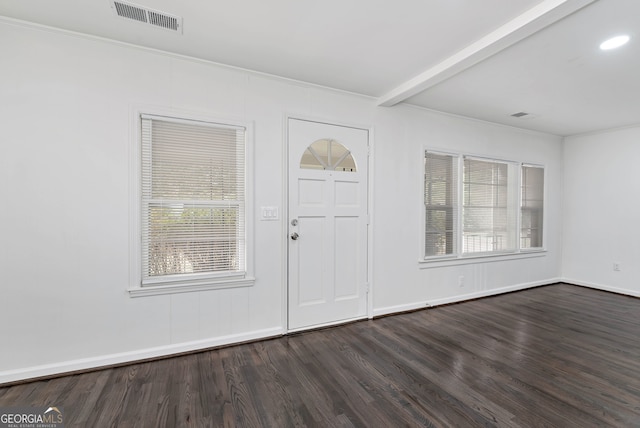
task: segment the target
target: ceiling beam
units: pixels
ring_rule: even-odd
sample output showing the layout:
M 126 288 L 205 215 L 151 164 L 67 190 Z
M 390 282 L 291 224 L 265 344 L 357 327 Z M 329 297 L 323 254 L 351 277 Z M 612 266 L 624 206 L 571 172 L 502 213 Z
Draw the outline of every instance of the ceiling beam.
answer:
M 378 99 L 377 106 L 393 106 L 451 77 L 554 23 L 597 0 L 544 0 L 536 6 L 448 58 L 398 86 Z

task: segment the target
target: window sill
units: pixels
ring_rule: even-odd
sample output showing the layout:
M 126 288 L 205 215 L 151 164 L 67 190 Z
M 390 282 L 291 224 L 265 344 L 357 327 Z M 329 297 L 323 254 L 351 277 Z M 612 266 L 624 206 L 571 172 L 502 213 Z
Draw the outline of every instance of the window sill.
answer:
M 202 282 L 198 283 L 190 282 L 177 283 L 162 285 L 150 285 L 139 287 L 134 287 L 127 290 L 132 298 L 181 293 L 205 291 L 209 290 L 233 288 L 254 286 L 255 278 L 249 277 L 243 277 L 241 278 L 236 278 L 220 279 L 216 281 Z
M 451 257 L 444 257 L 420 260 L 418 261 L 420 269 L 426 269 L 453 266 L 471 264 L 496 262 L 532 258 L 543 257 L 547 254 L 547 249 L 536 249 L 534 250 L 527 250 L 514 253 L 491 254 L 481 255 L 474 255 Z

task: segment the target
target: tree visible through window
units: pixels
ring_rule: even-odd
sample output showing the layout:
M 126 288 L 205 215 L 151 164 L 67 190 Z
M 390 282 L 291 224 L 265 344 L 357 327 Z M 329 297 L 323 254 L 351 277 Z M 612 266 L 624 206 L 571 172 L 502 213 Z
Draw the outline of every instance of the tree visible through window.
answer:
M 187 276 L 243 272 L 245 268 L 244 248 L 245 244 L 245 132 L 244 128 L 152 116 L 142 116 L 142 269 L 143 283 L 152 283 L 159 278 L 179 278 Z

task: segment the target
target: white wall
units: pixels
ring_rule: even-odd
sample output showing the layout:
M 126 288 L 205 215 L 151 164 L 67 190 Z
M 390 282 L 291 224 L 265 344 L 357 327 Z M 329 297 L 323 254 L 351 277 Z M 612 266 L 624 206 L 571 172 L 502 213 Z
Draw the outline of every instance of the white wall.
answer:
M 561 226 L 561 148 L 561 139 L 516 129 L 448 116 L 415 108 L 398 106 L 391 109 L 381 109 L 376 116 L 375 187 L 375 207 L 374 276 L 375 281 L 374 314 L 380 314 L 466 299 L 548 282 L 560 274 Z M 420 268 L 417 262 L 420 255 L 421 235 L 420 229 L 423 177 L 422 148 L 430 148 L 540 164 L 546 167 L 547 192 L 546 199 L 546 247 L 548 252 L 542 257 L 493 262 L 489 260 L 450 267 Z M 464 287 L 458 286 L 459 276 L 464 276 Z
M 565 173 L 563 275 L 569 282 L 632 295 L 640 296 L 640 243 L 638 225 L 640 206 L 640 181 L 637 177 L 640 157 L 640 127 L 636 127 L 567 138 L 565 142 L 564 163 Z M 620 271 L 613 271 L 613 262 L 620 262 Z
M 9 381 L 284 333 L 284 222 L 255 222 L 255 283 L 254 287 L 136 298 L 130 298 L 130 170 L 132 112 L 136 106 L 149 105 L 253 123 L 255 132 L 255 206 L 278 206 L 285 212 L 283 161 L 284 146 L 283 117 L 291 114 L 371 127 L 375 133 L 373 191 L 373 278 L 374 314 L 383 313 L 487 293 L 493 293 L 553 280 L 559 275 L 560 245 L 560 186 L 550 185 L 547 200 L 547 254 L 539 258 L 421 270 L 418 263 L 419 247 L 422 145 L 545 164 L 549 181 L 560 183 L 561 143 L 557 138 L 406 107 L 377 108 L 371 99 L 88 38 L 0 21 L 0 201 L 0 283 L 2 294 L 0 310 L 0 383 Z M 461 273 L 467 276 L 466 287 L 459 288 L 456 280 Z

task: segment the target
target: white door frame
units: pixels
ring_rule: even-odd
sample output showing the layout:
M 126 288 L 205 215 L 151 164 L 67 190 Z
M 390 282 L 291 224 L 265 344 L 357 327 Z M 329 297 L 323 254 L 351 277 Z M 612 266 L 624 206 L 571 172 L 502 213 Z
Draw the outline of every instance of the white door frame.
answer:
M 373 240 L 373 232 L 374 216 L 372 210 L 373 205 L 374 149 L 374 129 L 370 126 L 344 122 L 337 120 L 294 114 L 284 114 L 283 119 L 283 148 L 282 153 L 283 167 L 283 197 L 284 203 L 281 211 L 283 215 L 282 222 L 282 243 L 283 247 L 282 264 L 283 280 L 281 302 L 282 300 L 282 321 L 283 335 L 295 330 L 289 330 L 288 314 L 289 310 L 289 301 L 288 297 L 289 289 L 289 225 L 290 221 L 289 214 L 289 120 L 294 119 L 332 125 L 359 129 L 368 131 L 368 148 L 367 205 L 368 219 L 369 223 L 367 229 L 367 309 L 365 319 L 373 318 Z M 322 326 L 315 326 L 316 329 Z

